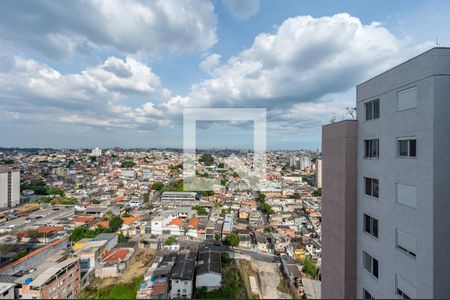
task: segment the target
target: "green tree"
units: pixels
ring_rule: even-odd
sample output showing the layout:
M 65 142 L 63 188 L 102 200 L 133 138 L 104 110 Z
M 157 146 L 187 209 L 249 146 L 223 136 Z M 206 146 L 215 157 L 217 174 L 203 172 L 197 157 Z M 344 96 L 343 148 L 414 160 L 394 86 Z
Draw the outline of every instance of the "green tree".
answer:
M 128 237 L 126 236 L 121 232 L 120 232 L 118 236 L 118 243 L 124 243 L 128 241 Z
M 100 204 L 100 200 L 96 199 L 93 199 L 92 202 L 92 204 Z
M 224 240 L 227 245 L 233 246 L 237 246 L 239 244 L 240 240 L 239 236 L 238 235 L 234 233 L 231 233 L 227 235 Z
M 214 235 L 214 239 L 217 241 L 219 241 L 221 238 L 220 234 L 215 233 L 217 234 Z
M 273 210 L 272 207 L 268 204 L 266 203 L 264 203 L 260 205 L 260 207 L 261 211 L 262 211 L 267 214 L 273 214 Z
M 27 250 L 21 250 L 20 252 L 16 253 L 15 257 L 14 258 L 15 261 L 20 259 L 21 258 L 25 256 L 29 253 Z
M 302 263 L 303 263 L 304 268 L 303 269 L 304 272 L 309 275 L 313 277 L 315 277 L 317 274 L 317 269 L 314 262 L 310 259 L 309 258 L 305 258 Z
M 117 232 L 121 227 L 123 223 L 123 221 L 119 216 L 115 216 L 111 218 L 109 222 L 109 231 L 112 232 Z
M 313 192 L 313 196 L 317 197 L 321 197 L 322 191 L 322 190 L 323 189 L 319 188 L 314 191 Z
M 206 209 L 200 206 L 197 205 L 192 208 L 195 210 L 196 210 L 198 215 L 208 215 L 208 213 Z
M 227 264 L 231 262 L 231 259 L 228 252 L 223 252 L 221 255 L 221 259 L 222 263 Z
M 223 162 L 220 162 L 218 165 L 219 168 L 224 168 L 225 166 Z
M 151 189 L 154 190 L 158 191 L 164 188 L 164 183 L 157 181 L 158 182 L 154 182 L 152 185 Z
M 143 198 L 144 202 L 148 202 L 150 198 L 149 193 L 145 193 L 143 196 Z
M 169 246 L 174 244 L 178 241 L 177 240 L 175 237 L 171 236 L 169 237 L 164 241 L 164 245 Z
M 266 195 L 263 193 L 258 193 L 257 197 L 256 198 L 257 201 L 261 203 L 264 203 L 266 199 Z
M 207 166 L 210 166 L 214 164 L 214 159 L 212 155 L 207 153 L 203 153 L 205 154 L 202 154 L 199 160 L 199 162 L 203 163 Z
M 128 161 L 124 161 L 121 163 L 121 167 L 124 168 L 132 168 L 137 165 L 136 164 L 136 163 L 130 160 L 126 160 Z

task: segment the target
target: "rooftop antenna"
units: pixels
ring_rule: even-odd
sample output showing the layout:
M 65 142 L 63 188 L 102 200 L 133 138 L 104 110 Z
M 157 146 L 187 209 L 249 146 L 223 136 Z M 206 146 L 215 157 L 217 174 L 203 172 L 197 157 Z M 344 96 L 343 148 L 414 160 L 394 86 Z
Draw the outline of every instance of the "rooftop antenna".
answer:
M 436 47 L 439 47 L 440 46 L 439 41 L 439 39 L 437 35 L 436 38 Z

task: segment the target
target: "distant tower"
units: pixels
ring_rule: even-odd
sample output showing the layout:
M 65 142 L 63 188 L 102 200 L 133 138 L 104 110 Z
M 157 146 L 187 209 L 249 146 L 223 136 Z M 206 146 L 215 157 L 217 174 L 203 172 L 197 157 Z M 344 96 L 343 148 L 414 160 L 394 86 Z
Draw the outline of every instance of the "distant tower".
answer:
M 97 147 L 93 149 L 91 155 L 97 157 L 102 155 L 102 150 L 99 148 Z

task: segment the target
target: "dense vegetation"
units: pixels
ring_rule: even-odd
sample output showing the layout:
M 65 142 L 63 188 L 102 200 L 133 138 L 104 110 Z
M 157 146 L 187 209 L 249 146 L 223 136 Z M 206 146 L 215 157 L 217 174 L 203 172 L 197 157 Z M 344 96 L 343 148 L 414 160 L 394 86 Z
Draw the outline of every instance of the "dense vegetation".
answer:
M 113 216 L 109 221 L 109 226 L 108 228 L 98 227 L 94 229 L 90 229 L 86 227 L 80 226 L 82 227 L 77 227 L 71 232 L 70 239 L 72 242 L 76 242 L 84 238 L 93 238 L 99 234 L 102 233 L 113 233 L 118 231 L 121 227 L 123 223 L 122 219 L 118 216 Z
M 121 167 L 124 168 L 132 168 L 137 165 L 136 164 L 136 163 L 130 160 L 126 160 L 128 161 L 124 161 L 121 163 Z
M 261 211 L 267 214 L 271 214 L 273 213 L 273 209 L 272 208 L 269 204 L 265 203 L 262 203 L 260 206 Z
M 169 237 L 164 241 L 164 245 L 169 246 L 174 244 L 178 241 L 177 240 L 175 237 L 171 236 Z
M 237 246 L 239 244 L 240 240 L 239 236 L 235 233 L 230 233 L 225 237 L 224 242 L 228 245 L 233 246 Z
M 313 193 L 313 196 L 317 197 L 321 197 L 322 193 L 322 189 L 320 188 L 316 189 Z
M 204 208 L 200 206 L 197 205 L 192 208 L 195 210 L 196 210 L 198 215 L 208 215 L 208 211 Z
M 316 267 L 314 262 L 310 259 L 309 258 L 305 258 L 302 262 L 304 269 L 303 267 L 303 272 L 313 277 L 314 277 L 317 275 L 317 271 L 318 271 Z
M 139 288 L 140 284 L 143 279 L 143 276 L 135 277 L 131 283 L 123 283 L 115 284 L 111 286 L 107 286 L 100 288 L 93 288 L 90 286 L 81 292 L 78 298 L 83 299 L 136 299 L 136 294 Z
M 163 183 L 159 181 L 155 182 L 152 185 L 151 189 L 154 190 L 158 191 L 164 188 L 164 183 Z
M 28 190 L 33 190 L 33 192 L 37 195 L 56 195 L 65 196 L 65 192 L 62 190 L 48 187 L 46 183 L 42 181 L 38 181 L 38 182 L 27 184 L 23 183 L 21 186 L 21 191 Z
M 200 162 L 207 166 L 210 166 L 214 164 L 214 159 L 212 155 L 207 153 L 203 153 L 205 154 L 202 154 L 199 160 L 199 162 Z

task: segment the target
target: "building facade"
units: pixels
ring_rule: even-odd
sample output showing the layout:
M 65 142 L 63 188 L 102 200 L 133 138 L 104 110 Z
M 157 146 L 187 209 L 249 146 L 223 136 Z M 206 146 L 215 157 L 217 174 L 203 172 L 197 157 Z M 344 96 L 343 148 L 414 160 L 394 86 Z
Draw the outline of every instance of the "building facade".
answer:
M 357 187 L 356 200 L 356 294 L 356 298 L 450 298 L 450 286 L 447 281 L 450 276 L 450 262 L 446 254 L 450 248 L 450 225 L 446 216 L 450 209 L 450 186 L 448 182 L 450 175 L 450 138 L 450 48 L 434 48 L 357 86 L 357 154 L 355 158 L 357 167 L 356 178 Z M 332 191 L 325 191 L 329 184 L 325 171 L 327 162 L 324 156 L 324 205 Z M 324 287 L 337 274 L 332 274 L 323 269 L 322 275 Z M 323 238 L 327 246 L 326 219 L 324 214 Z M 330 216 L 338 218 L 343 216 Z
M 13 207 L 19 205 L 20 201 L 20 172 L 18 168 L 12 167 L 0 166 L 0 208 L 4 208 Z

